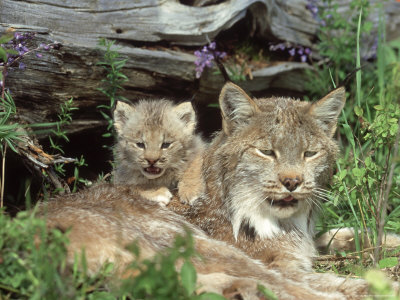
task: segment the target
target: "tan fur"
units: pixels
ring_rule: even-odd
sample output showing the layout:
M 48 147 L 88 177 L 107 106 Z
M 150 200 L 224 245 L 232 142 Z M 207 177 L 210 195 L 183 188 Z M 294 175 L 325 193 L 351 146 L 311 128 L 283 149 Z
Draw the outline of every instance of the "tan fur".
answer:
M 88 271 L 92 273 L 98 271 L 101 265 L 106 262 L 115 262 L 116 274 L 122 277 L 135 273 L 127 273 L 125 269 L 134 256 L 124 247 L 135 241 L 139 245 L 141 254 L 139 259 L 149 258 L 166 247 L 171 246 L 176 234 L 183 234 L 186 228 L 192 231 L 195 241 L 195 247 L 202 259 L 197 258 L 193 260 L 198 273 L 198 285 L 204 291 L 228 292 L 233 290 L 242 295 L 243 299 L 259 299 L 260 294 L 257 289 L 257 284 L 261 283 L 271 290 L 281 299 L 355 299 L 367 293 L 367 287 L 363 281 L 354 286 L 354 281 L 350 281 L 327 274 L 322 274 L 298 272 L 269 269 L 260 262 L 250 258 L 239 250 L 223 242 L 211 239 L 200 230 L 185 221 L 179 216 L 153 202 L 145 200 L 138 195 L 137 191 L 126 186 L 117 186 L 102 184 L 76 194 L 62 196 L 41 204 L 38 211 L 40 216 L 47 218 L 48 226 L 70 231 L 69 235 L 70 241 L 68 245 L 68 262 L 71 266 L 75 255 L 80 256 L 80 251 L 84 250 L 86 255 Z
M 186 171 L 192 160 L 201 158 L 201 153 L 203 149 L 203 143 L 200 137 L 195 134 L 196 122 L 195 113 L 191 104 L 187 102 L 177 105 L 167 100 L 143 100 L 133 105 L 129 105 L 123 102 L 118 102 L 114 114 L 114 125 L 118 135 L 115 147 L 116 165 L 114 175 L 114 183 L 132 185 L 136 187 L 142 196 L 166 205 L 172 197 L 171 191 L 176 188 L 182 178 L 187 178 L 187 184 L 181 184 L 181 196 L 183 200 L 190 201 L 200 195 L 203 188 L 199 179 L 200 168 Z M 195 180 L 186 175 L 189 172 L 197 175 Z M 197 188 L 190 188 L 193 184 Z
M 317 238 L 315 242 L 317 247 L 321 252 L 325 252 L 334 254 L 338 251 L 349 251 L 356 252 L 355 241 L 355 236 L 354 229 L 346 227 L 347 228 L 332 229 L 326 232 Z M 389 233 L 384 236 L 382 243 L 384 248 L 388 250 L 400 249 L 400 236 L 393 233 Z M 359 242 L 363 241 L 363 249 L 368 250 L 366 249 L 372 250 L 373 248 L 365 233 L 363 237 L 359 232 Z M 365 255 L 368 255 L 369 251 L 365 251 Z
M 190 222 L 197 225 L 214 238 L 225 241 L 240 248 L 253 257 L 261 260 L 272 267 L 300 269 L 311 271 L 312 259 L 317 253 L 312 239 L 314 222 L 313 218 L 324 187 L 330 178 L 338 148 L 332 137 L 336 127 L 337 118 L 345 102 L 345 93 L 343 88 L 334 91 L 314 104 L 286 98 L 270 98 L 252 99 L 236 85 L 229 83 L 223 87 L 220 97 L 220 103 L 223 119 L 223 130 L 217 135 L 204 155 L 203 174 L 206 184 L 206 196 L 194 202 L 193 207 L 183 207 L 178 203 L 172 202 L 170 207 L 177 212 L 185 215 Z

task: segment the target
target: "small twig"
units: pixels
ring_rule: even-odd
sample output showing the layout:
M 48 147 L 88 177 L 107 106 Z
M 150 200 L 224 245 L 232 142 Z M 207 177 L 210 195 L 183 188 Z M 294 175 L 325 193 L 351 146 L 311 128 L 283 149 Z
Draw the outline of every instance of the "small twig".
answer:
M 59 194 L 64 194 L 65 192 L 70 193 L 72 192 L 67 184 L 62 184 L 61 181 L 53 169 L 48 169 L 47 171 L 48 177 L 49 175 L 50 180 L 54 186 L 58 189 L 62 190 L 63 191 Z
M 323 255 L 325 256 L 320 256 L 315 259 L 317 261 L 341 261 L 349 259 L 359 259 L 359 256 L 348 256 L 350 255 L 345 256 L 327 255 Z
M 2 170 L 1 187 L 0 205 L 0 208 L 3 208 L 4 194 L 5 175 L 5 161 L 7 146 L 6 142 L 4 145 L 4 150 L 2 160 Z
M 396 164 L 396 157 L 398 154 L 400 138 L 400 118 L 398 124 L 398 129 L 395 140 L 394 149 L 392 155 L 390 169 L 389 174 L 387 178 L 387 184 L 382 203 L 382 207 L 380 207 L 380 220 L 378 230 L 378 234 L 376 246 L 377 246 L 374 252 L 374 264 L 376 264 L 379 258 L 379 254 L 380 254 L 379 250 L 380 246 L 381 248 L 383 235 L 386 216 L 387 205 L 389 196 L 393 181 L 394 171 Z
M 212 51 L 214 58 L 219 69 L 224 78 L 225 82 L 232 82 L 232 81 L 229 76 L 229 75 L 226 70 L 224 66 L 217 55 L 216 56 L 215 51 Z

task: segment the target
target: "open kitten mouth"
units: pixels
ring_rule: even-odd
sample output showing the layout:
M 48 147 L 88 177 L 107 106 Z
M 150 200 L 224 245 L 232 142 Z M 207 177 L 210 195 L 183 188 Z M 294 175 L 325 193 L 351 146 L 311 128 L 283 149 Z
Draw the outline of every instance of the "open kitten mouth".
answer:
M 299 201 L 292 196 L 290 195 L 286 197 L 285 198 L 271 201 L 272 205 L 282 207 L 295 206 L 298 202 Z
M 146 172 L 153 175 L 157 175 L 161 173 L 162 169 L 157 167 L 151 166 L 150 167 L 144 168 L 145 172 Z

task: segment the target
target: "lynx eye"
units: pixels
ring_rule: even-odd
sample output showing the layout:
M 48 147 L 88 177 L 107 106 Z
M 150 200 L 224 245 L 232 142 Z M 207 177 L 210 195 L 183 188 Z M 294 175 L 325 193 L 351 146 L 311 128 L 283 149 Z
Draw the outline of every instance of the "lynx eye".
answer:
M 137 142 L 139 143 L 136 143 L 136 146 L 139 148 L 144 149 L 145 148 L 145 144 L 141 142 Z
M 274 151 L 272 150 L 262 150 L 258 149 L 258 151 L 260 151 L 263 155 L 268 156 L 276 157 L 276 155 Z
M 171 143 L 165 142 L 163 143 L 162 143 L 161 147 L 162 149 L 166 149 L 170 147 Z
M 315 151 L 305 151 L 304 153 L 304 157 L 307 158 L 309 158 L 314 156 L 318 153 Z

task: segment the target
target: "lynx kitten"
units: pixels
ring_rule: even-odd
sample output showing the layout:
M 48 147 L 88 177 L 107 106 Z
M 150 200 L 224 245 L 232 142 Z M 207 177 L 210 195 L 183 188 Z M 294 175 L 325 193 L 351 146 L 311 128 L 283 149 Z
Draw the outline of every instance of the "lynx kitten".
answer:
M 133 185 L 140 191 L 141 195 L 149 199 L 166 205 L 172 197 L 171 190 L 176 188 L 179 182 L 179 195 L 185 200 L 189 201 L 201 193 L 202 186 L 200 180 L 190 181 L 191 173 L 200 173 L 200 168 L 193 167 L 184 174 L 191 161 L 201 158 L 201 153 L 203 149 L 203 143 L 200 137 L 194 133 L 196 125 L 195 113 L 190 103 L 186 102 L 178 105 L 166 100 L 141 101 L 131 106 L 123 102 L 118 102 L 114 114 L 114 125 L 118 135 L 115 148 L 116 164 L 114 176 L 114 182 L 118 184 Z M 182 178 L 188 178 L 184 183 L 180 183 Z
M 187 219 L 207 232 L 211 237 L 225 241 L 240 248 L 253 257 L 261 260 L 266 264 L 284 268 L 300 269 L 311 271 L 312 259 L 316 253 L 313 239 L 314 215 L 324 192 L 323 188 L 330 178 L 338 149 L 332 137 L 335 131 L 337 118 L 345 102 L 345 89 L 341 88 L 335 90 L 316 103 L 298 101 L 286 98 L 271 98 L 251 99 L 241 88 L 229 82 L 223 88 L 219 99 L 223 118 L 223 129 L 215 138 L 204 155 L 203 176 L 206 186 L 205 196 L 195 202 L 189 209 L 174 201 L 169 206 L 177 212 L 185 215 Z

